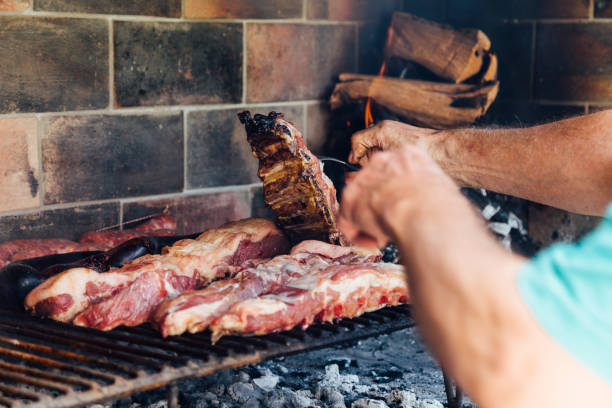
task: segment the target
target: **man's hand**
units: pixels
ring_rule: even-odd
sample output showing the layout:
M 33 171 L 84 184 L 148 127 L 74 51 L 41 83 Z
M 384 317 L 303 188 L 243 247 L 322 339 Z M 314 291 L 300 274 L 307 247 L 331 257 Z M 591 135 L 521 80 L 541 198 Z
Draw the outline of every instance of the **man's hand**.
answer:
M 435 130 L 417 127 L 398 122 L 386 120 L 388 121 L 383 121 L 372 127 L 355 133 L 352 137 L 352 150 L 348 160 L 353 163 L 359 163 L 363 166 L 368 162 L 371 155 L 378 151 L 394 150 L 408 143 L 416 144 L 428 151 L 429 136 L 439 132 Z
M 391 239 L 397 239 L 397 228 L 401 228 L 404 217 L 417 211 L 432 211 L 440 206 L 430 205 L 437 200 L 444 201 L 459 194 L 455 185 L 423 150 L 409 143 L 398 149 L 388 152 L 380 152 L 373 155 L 367 166 L 348 181 L 343 193 L 340 217 L 340 228 L 352 242 L 358 245 L 370 247 L 382 247 Z

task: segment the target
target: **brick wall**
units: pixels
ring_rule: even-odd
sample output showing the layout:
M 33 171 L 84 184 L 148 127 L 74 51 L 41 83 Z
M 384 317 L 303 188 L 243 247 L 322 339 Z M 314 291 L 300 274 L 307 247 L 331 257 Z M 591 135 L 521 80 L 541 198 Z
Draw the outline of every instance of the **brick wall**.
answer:
M 0 0 L 0 150 L 5 158 L 0 161 L 0 240 L 58 236 L 72 238 L 84 231 L 119 223 L 169 207 L 182 232 L 193 232 L 236 218 L 265 214 L 256 172 L 257 167 L 235 113 L 247 109 L 259 112 L 282 111 L 316 143 L 327 113 L 325 102 L 339 72 L 359 70 L 359 35 L 364 27 L 385 27 L 391 11 L 402 8 L 401 0 L 366 1 L 359 0 Z
M 430 0 L 426 1 L 406 0 L 406 10 L 422 16 L 459 27 L 479 27 L 491 38 L 493 48 L 499 57 L 500 94 L 482 123 L 506 126 L 528 126 L 592 112 L 612 106 L 612 0 Z M 596 217 L 580 216 L 529 202 L 529 232 L 538 242 L 547 245 L 554 241 L 575 239 L 593 228 L 600 220 Z

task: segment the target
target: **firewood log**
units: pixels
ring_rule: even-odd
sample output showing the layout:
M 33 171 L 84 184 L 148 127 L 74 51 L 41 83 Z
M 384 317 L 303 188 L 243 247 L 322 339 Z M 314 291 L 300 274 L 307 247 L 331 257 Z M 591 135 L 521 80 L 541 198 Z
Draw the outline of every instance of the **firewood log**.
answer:
M 409 123 L 420 126 L 438 129 L 452 128 L 471 124 L 485 113 L 497 95 L 499 87 L 499 82 L 495 81 L 484 84 L 462 84 L 442 83 L 408 79 L 353 74 L 345 73 L 340 75 L 340 82 L 335 87 L 330 99 L 331 108 L 336 109 L 348 104 L 360 103 L 371 97 L 374 102 Z
M 440 77 L 459 83 L 480 72 L 483 62 L 491 45 L 489 38 L 481 31 L 477 29 L 464 29 L 456 30 L 451 27 L 420 18 L 408 13 L 395 12 L 393 16 L 385 48 L 385 59 L 395 56 L 418 63 Z

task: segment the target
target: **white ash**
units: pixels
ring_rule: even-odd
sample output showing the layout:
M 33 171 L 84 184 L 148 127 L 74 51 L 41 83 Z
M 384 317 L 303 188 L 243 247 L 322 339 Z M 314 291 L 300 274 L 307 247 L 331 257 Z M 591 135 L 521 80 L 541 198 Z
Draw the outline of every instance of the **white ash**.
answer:
M 498 213 L 501 208 L 500 206 L 495 206 L 489 203 L 481 210 L 482 215 L 486 220 L 490 220 L 494 215 Z
M 401 390 L 396 389 L 390 392 L 386 399 L 387 404 L 393 405 L 402 408 L 413 408 L 417 402 L 417 398 L 415 393 L 411 391 Z
M 487 225 L 491 230 L 497 234 L 502 236 L 503 237 L 508 237 L 512 228 L 509 224 L 500 222 L 491 222 Z
M 263 391 L 268 392 L 272 391 L 275 388 L 279 381 L 279 376 L 274 374 L 268 369 L 266 368 L 262 376 L 258 378 L 253 379 L 253 383 L 260 389 Z
M 384 402 L 380 400 L 365 398 L 354 401 L 351 405 L 351 408 L 388 408 L 387 404 Z

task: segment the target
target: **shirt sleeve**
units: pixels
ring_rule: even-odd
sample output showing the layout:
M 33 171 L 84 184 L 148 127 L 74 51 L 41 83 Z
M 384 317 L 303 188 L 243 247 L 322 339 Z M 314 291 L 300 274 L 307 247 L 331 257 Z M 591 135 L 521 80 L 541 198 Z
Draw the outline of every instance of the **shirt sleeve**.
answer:
M 536 319 L 549 334 L 568 351 L 579 360 L 612 384 L 612 205 L 610 205 L 604 219 L 597 228 L 579 242 L 574 244 L 556 244 L 542 251 L 527 263 L 519 273 L 518 284 L 521 296 Z

